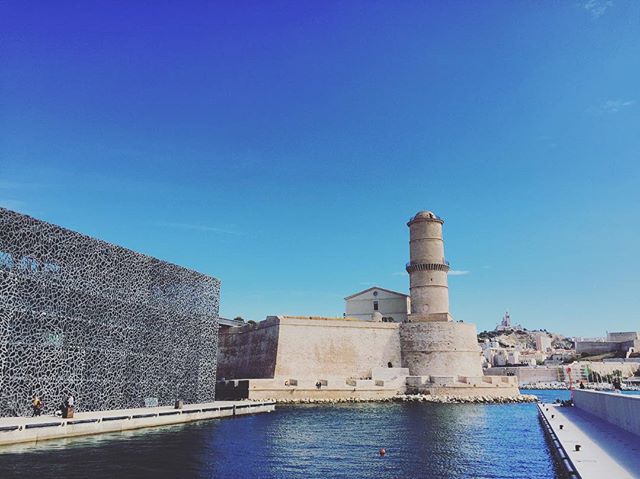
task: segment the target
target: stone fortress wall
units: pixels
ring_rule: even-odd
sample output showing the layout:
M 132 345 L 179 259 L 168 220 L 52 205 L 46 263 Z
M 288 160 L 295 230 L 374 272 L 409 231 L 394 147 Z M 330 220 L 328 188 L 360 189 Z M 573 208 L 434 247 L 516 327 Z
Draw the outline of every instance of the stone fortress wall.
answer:
M 640 350 L 640 332 L 608 332 L 606 339 L 594 340 L 586 340 L 578 339 L 576 342 L 576 353 L 588 355 L 597 355 L 615 352 L 627 353 L 632 347 L 636 352 Z
M 401 360 L 398 325 L 393 323 L 369 323 L 353 320 L 314 320 L 288 318 L 280 320 L 280 340 L 277 357 L 276 376 L 281 377 L 300 377 L 304 375 L 313 377 L 370 378 L 372 369 L 378 367 L 387 367 L 389 362 L 399 368 Z
M 217 390 L 219 399 L 237 399 L 245 397 L 256 400 L 335 399 L 356 398 L 363 399 L 383 399 L 407 392 L 417 392 L 437 395 L 503 397 L 518 395 L 517 381 L 515 377 L 484 377 L 481 369 L 477 344 L 467 344 L 467 339 L 475 330 L 474 324 L 431 322 L 430 336 L 426 338 L 420 333 L 410 340 L 403 328 L 412 324 L 385 323 L 344 319 L 320 318 L 268 317 L 265 321 L 220 331 L 219 344 L 218 375 L 220 379 Z M 417 351 L 405 350 L 413 341 L 417 341 Z M 463 334 L 455 334 L 459 328 L 465 329 Z
M 631 341 L 640 340 L 640 332 L 634 331 L 630 332 L 607 332 L 607 341 L 618 342 L 624 342 Z
M 399 323 L 375 323 L 344 319 L 305 319 L 286 317 L 271 317 L 255 325 L 248 325 L 238 328 L 231 328 L 219 337 L 219 366 L 218 373 L 221 378 L 235 379 L 240 378 L 270 378 L 319 380 L 333 378 L 371 379 L 372 369 L 378 367 L 387 368 L 389 363 L 396 367 L 400 367 L 401 357 L 398 331 Z
M 249 324 L 239 327 L 234 327 L 219 331 L 217 367 L 217 376 L 219 380 L 243 378 L 273 378 L 275 374 L 280 330 L 278 321 L 263 321 L 256 324 Z
M 68 394 L 74 394 L 78 411 L 118 409 L 144 406 L 145 399 L 156 400 L 159 405 L 168 405 L 178 398 L 194 403 L 213 401 L 215 390 L 217 327 L 220 283 L 217 279 L 10 211 L 0 208 L 0 416 L 28 415 L 32 394 L 39 394 L 43 399 L 46 413 L 51 413 Z
M 616 343 L 601 341 L 580 341 L 576 343 L 576 353 L 579 354 L 597 355 L 604 354 L 617 351 L 621 351 L 621 343 Z
M 475 324 L 454 322 L 449 310 L 447 274 L 450 264 L 445 260 L 442 227 L 444 221 L 430 211 L 421 211 L 410 220 L 410 261 L 406 266 L 410 281 L 410 311 L 404 323 L 388 323 L 345 319 L 273 317 L 256 326 L 247 326 L 222 333 L 220 337 L 221 351 L 219 376 L 233 381 L 221 384 L 224 394 L 242 394 L 254 399 L 321 398 L 351 397 L 380 398 L 406 392 L 440 395 L 508 397 L 519 394 L 516 377 L 488 377 L 483 375 Z M 369 301 L 376 300 L 365 291 L 355 295 Z
M 444 322 L 420 322 L 403 324 L 400 329 L 400 335 L 402 346 L 403 366 L 409 368 L 412 375 L 419 376 L 427 375 L 444 377 L 456 375 L 474 377 L 479 377 L 483 376 L 477 339 L 476 326 L 470 323 Z

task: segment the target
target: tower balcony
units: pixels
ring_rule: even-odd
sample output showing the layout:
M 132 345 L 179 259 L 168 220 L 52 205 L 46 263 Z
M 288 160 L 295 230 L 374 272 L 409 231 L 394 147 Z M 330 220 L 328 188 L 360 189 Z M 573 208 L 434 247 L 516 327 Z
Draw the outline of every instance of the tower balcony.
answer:
M 448 272 L 450 268 L 449 261 L 444 260 L 440 263 L 414 262 L 406 263 L 406 270 L 409 274 L 415 271 L 441 271 Z

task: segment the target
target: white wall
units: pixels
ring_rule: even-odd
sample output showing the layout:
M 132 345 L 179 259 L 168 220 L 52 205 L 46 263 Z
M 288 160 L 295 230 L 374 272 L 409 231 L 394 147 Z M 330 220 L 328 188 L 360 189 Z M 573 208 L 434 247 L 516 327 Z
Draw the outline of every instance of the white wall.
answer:
M 616 425 L 630 432 L 640 436 L 640 397 L 620 394 L 581 390 L 575 390 L 573 398 L 575 406 L 608 422 Z
M 545 333 L 541 333 L 537 335 L 536 336 L 536 350 L 545 352 L 552 347 L 552 341 L 550 337 Z
M 347 317 L 363 320 L 371 321 L 374 311 L 374 301 L 378 301 L 378 311 L 384 317 L 393 317 L 394 322 L 403 322 L 407 319 L 407 315 L 409 308 L 409 297 L 396 294 L 380 289 L 373 289 L 362 294 L 346 300 L 346 305 L 345 312 Z M 378 295 L 373 295 L 375 291 Z

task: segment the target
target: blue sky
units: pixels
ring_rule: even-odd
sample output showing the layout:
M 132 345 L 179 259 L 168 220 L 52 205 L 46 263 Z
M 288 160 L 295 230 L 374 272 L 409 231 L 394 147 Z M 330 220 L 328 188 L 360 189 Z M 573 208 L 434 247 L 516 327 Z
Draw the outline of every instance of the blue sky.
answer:
M 0 205 L 221 278 L 222 282 L 221 315 L 258 320 L 269 314 L 342 315 L 345 296 L 374 284 L 407 292 L 408 220 L 419 209 L 431 209 L 445 218 L 446 253 L 457 274 L 449 278 L 453 317 L 492 329 L 507 308 L 516 322 L 573 335 L 596 336 L 612 330 L 640 330 L 640 2 L 587 0 L 560 2 L 238 2 L 153 2 L 0 2 Z

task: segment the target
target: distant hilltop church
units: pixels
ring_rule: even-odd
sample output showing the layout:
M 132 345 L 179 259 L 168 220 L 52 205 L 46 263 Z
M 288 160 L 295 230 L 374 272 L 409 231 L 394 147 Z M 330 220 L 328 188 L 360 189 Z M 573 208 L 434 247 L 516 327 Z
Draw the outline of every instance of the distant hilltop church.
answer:
M 521 330 L 525 329 L 519 324 L 513 325 L 511 323 L 511 318 L 508 310 L 503 317 L 502 321 L 496 326 L 495 331 L 499 332 L 503 331 L 512 330 Z
M 444 221 L 433 212 L 420 211 L 408 221 L 410 241 L 410 260 L 405 266 L 409 275 L 410 295 L 378 287 L 369 288 L 346 298 L 346 312 L 343 318 L 284 316 L 269 316 L 263 322 L 220 330 L 217 374 L 219 399 L 333 399 L 350 398 L 373 399 L 388 397 L 407 392 L 457 396 L 480 396 L 504 397 L 519 394 L 517 380 L 514 376 L 484 376 L 475 324 L 454 320 L 449 310 L 448 279 L 449 263 L 445 260 L 442 230 Z

